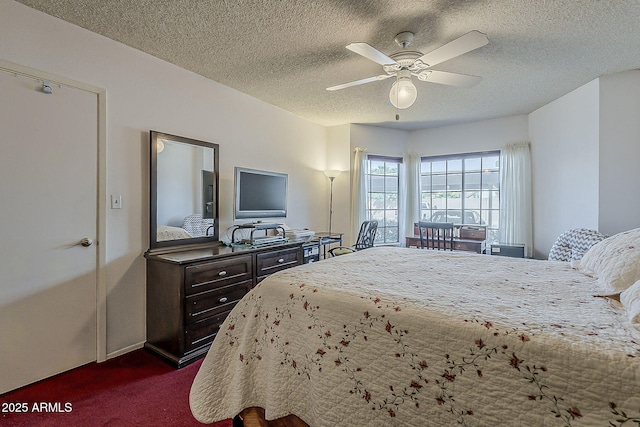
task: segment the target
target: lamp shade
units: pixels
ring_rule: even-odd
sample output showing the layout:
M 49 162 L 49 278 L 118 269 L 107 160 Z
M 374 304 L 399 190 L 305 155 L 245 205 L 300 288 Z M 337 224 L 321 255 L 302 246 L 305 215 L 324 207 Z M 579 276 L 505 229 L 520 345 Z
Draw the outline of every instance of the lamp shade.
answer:
M 413 105 L 417 97 L 417 89 L 410 78 L 400 77 L 392 85 L 389 95 L 389 99 L 393 106 L 399 109 L 405 109 Z
M 328 178 L 334 178 L 338 176 L 341 172 L 340 170 L 325 170 L 324 173 Z

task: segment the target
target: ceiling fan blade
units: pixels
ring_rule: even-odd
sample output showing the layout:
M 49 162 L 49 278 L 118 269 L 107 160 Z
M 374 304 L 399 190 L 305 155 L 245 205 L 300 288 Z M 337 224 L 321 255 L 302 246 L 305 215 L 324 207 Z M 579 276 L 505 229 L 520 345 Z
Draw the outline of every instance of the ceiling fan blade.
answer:
M 349 87 L 354 86 L 385 79 L 394 76 L 385 74 L 382 75 L 371 77 L 334 86 L 325 89 L 329 91 L 333 91 L 343 89 Z
M 346 46 L 346 48 L 356 53 L 381 65 L 386 65 L 395 64 L 396 61 L 366 43 L 359 42 L 357 43 L 352 43 Z
M 481 47 L 487 44 L 489 40 L 485 34 L 478 31 L 474 30 L 428 53 L 417 59 L 425 64 L 430 67 L 458 56 Z
M 482 77 L 449 72 L 432 70 L 428 70 L 418 75 L 419 80 L 424 81 L 446 85 L 452 86 L 469 88 L 474 86 L 482 80 Z

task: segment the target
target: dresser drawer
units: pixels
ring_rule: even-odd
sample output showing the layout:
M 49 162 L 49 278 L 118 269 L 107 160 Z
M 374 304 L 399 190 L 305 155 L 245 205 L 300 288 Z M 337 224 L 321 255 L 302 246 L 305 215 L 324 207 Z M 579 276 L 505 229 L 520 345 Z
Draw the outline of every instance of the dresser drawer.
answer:
M 187 266 L 185 269 L 185 295 L 191 295 L 227 285 L 252 279 L 252 268 L 253 264 L 251 255 L 245 255 L 223 260 L 209 262 Z
M 464 227 L 464 226 L 460 228 L 459 235 L 460 239 L 481 240 L 486 240 L 486 229 L 484 228 Z
M 190 296 L 185 299 L 185 319 L 187 324 L 195 322 L 224 311 L 230 310 L 251 288 L 252 280 L 248 280 L 239 284 L 235 284 L 218 288 L 202 293 Z
M 469 240 L 465 241 L 459 240 L 458 241 L 454 240 L 454 250 L 469 251 L 479 253 L 483 253 L 485 249 L 485 241 L 477 241 Z
M 257 254 L 256 261 L 257 270 L 255 275 L 258 277 L 269 275 L 277 271 L 292 267 L 302 263 L 301 254 L 301 248 L 293 248 L 277 251 Z
M 229 311 L 226 311 L 215 316 L 210 317 L 206 319 L 187 326 L 185 330 L 185 353 L 192 351 L 209 344 L 213 341 L 218 332 L 221 325 L 229 313 Z

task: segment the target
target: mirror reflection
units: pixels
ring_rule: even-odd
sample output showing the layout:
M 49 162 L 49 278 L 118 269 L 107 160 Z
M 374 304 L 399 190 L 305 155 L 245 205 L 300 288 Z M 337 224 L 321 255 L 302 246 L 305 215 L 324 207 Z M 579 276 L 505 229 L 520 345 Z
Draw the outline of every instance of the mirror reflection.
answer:
M 217 207 L 217 145 L 152 131 L 151 137 L 152 151 L 152 196 L 155 192 L 155 204 L 152 197 L 151 216 L 152 226 L 151 247 L 198 243 L 204 241 L 218 240 Z

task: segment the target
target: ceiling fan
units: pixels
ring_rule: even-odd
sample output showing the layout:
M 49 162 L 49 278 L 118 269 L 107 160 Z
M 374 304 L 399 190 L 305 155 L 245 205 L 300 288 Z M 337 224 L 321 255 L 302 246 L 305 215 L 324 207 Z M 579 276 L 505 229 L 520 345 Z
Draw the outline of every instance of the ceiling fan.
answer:
M 345 47 L 358 54 L 383 66 L 384 74 L 330 87 L 326 90 L 333 91 L 389 78 L 396 77 L 389 94 L 390 101 L 397 109 L 406 109 L 414 103 L 417 97 L 417 89 L 411 80 L 411 76 L 416 76 L 418 80 L 459 87 L 471 87 L 482 81 L 481 77 L 429 69 L 435 65 L 481 47 L 488 43 L 488 38 L 484 33 L 474 30 L 426 54 L 416 51 L 405 50 L 410 44 L 414 36 L 412 32 L 402 32 L 396 35 L 395 41 L 403 50 L 388 56 L 366 43 L 351 43 Z

